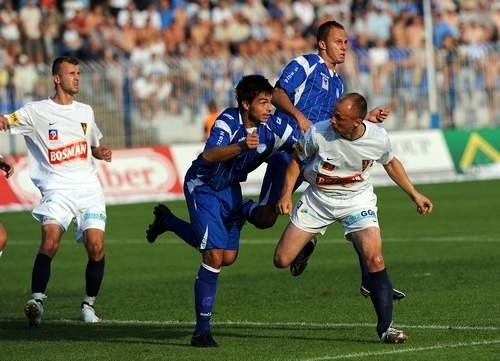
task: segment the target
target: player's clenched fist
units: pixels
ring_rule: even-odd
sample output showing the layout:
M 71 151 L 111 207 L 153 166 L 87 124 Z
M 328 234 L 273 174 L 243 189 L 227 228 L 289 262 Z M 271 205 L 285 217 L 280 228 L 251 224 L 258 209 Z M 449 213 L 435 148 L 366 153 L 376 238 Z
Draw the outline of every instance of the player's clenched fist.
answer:
M 9 129 L 9 125 L 8 118 L 2 115 L 0 115 L 0 130 L 4 131 L 8 129 Z
M 278 213 L 282 215 L 288 214 L 290 214 L 292 209 L 292 201 L 291 197 L 283 197 L 277 202 L 276 207 L 277 214 Z
M 245 142 L 246 144 L 247 149 L 256 149 L 259 144 L 259 137 L 255 128 L 252 133 L 247 134 Z

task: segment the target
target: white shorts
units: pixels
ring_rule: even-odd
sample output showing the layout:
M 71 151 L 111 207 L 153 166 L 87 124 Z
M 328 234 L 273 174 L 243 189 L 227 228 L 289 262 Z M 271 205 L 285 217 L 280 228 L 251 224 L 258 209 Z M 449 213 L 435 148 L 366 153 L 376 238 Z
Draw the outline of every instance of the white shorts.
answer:
M 340 220 L 344 229 L 344 235 L 367 228 L 374 227 L 379 228 L 376 203 L 378 199 L 371 188 L 348 199 L 337 199 L 327 195 L 315 193 L 309 186 L 296 204 L 291 215 L 291 222 L 299 228 L 307 232 L 324 234 L 330 224 Z
M 48 191 L 43 195 L 39 205 L 36 206 L 32 212 L 33 217 L 42 224 L 59 224 L 65 232 L 73 221 L 75 228 L 75 237 L 78 242 L 83 242 L 83 232 L 88 229 L 96 229 L 105 230 L 106 220 L 106 213 L 104 195 L 100 186 L 75 190 L 60 190 Z

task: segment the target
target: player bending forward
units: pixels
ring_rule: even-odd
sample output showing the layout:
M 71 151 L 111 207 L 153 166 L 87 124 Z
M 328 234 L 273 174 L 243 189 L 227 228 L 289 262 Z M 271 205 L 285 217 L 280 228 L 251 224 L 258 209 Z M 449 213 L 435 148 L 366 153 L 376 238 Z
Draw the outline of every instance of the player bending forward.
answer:
M 393 296 L 392 285 L 388 275 L 382 253 L 382 243 L 377 214 L 376 196 L 369 178 L 374 161 L 381 163 L 388 174 L 397 185 L 408 194 L 417 207 L 418 214 L 429 214 L 433 206 L 430 200 L 418 192 L 411 183 L 401 162 L 394 156 L 386 130 L 375 124 L 364 121 L 367 111 L 367 105 L 364 97 L 356 93 L 350 93 L 341 98 L 336 104 L 334 114 L 331 119 L 314 124 L 299 141 L 293 158 L 286 171 L 284 187 L 281 198 L 277 204 L 277 209 L 280 214 L 291 214 L 291 221 L 284 231 L 275 251 L 274 262 L 277 268 L 288 267 L 304 246 L 319 233 L 324 234 L 328 226 L 337 221 L 342 224 L 346 238 L 352 242 L 360 252 L 369 274 L 368 283 L 371 299 L 378 319 L 376 330 L 381 342 L 386 343 L 401 343 L 406 341 L 407 335 L 403 332 L 392 327 Z M 300 162 L 304 163 L 303 175 L 310 185 L 292 210 L 292 194 L 294 185 L 300 173 Z

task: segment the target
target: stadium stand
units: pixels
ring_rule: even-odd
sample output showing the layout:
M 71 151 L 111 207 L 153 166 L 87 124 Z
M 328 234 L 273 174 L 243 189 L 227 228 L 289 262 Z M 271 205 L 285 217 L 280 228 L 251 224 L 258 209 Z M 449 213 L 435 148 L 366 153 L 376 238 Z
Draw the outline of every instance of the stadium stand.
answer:
M 161 143 L 194 142 L 203 140 L 203 120 L 209 101 L 216 100 L 221 108 L 234 104 L 232 89 L 243 74 L 260 73 L 273 81 L 283 65 L 294 56 L 313 49 L 315 28 L 324 21 L 333 18 L 344 24 L 351 36 L 351 49 L 345 64 L 339 68 L 345 77 L 348 90 L 362 92 L 373 106 L 391 104 L 395 110 L 385 126 L 392 129 L 417 129 L 429 127 L 428 88 L 424 50 L 424 30 L 421 1 L 368 0 L 219 0 L 169 0 L 103 1 L 69 0 L 62 2 L 51 0 L 5 0 L 0 9 L 0 109 L 5 113 L 30 100 L 45 97 L 51 92 L 50 65 L 53 56 L 70 54 L 83 59 L 82 80 L 92 92 L 79 94 L 82 100 L 93 105 L 103 130 L 114 146 L 137 146 Z M 500 25 L 500 1 L 441 0 L 433 2 L 434 39 L 439 112 L 443 128 L 494 127 L 500 125 L 500 114 L 495 111 L 500 95 L 498 36 Z

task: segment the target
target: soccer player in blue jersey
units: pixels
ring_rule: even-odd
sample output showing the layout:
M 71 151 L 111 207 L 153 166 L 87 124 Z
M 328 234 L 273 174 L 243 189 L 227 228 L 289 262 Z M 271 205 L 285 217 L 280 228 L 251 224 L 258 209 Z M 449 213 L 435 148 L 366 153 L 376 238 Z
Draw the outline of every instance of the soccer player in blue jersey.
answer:
M 172 231 L 189 244 L 201 251 L 202 259 L 195 281 L 195 298 L 196 326 L 190 344 L 196 347 L 218 347 L 217 342 L 212 338 L 210 323 L 216 292 L 218 276 L 222 266 L 229 266 L 234 263 L 238 254 L 240 233 L 245 220 L 242 209 L 242 196 L 240 183 L 245 181 L 248 174 L 259 166 L 278 150 L 291 152 L 301 132 L 271 112 L 273 108 L 271 103 L 273 87 L 262 75 L 250 75 L 244 77 L 236 87 L 237 108 L 228 108 L 219 115 L 206 142 L 204 150 L 193 162 L 186 174 L 184 184 L 184 192 L 191 222 L 189 223 L 175 216 L 168 208 L 161 204 L 155 207 L 154 220 L 147 230 L 147 241 L 154 242 L 158 235 L 166 231 Z
M 344 92 L 344 85 L 342 77 L 336 72 L 336 65 L 344 63 L 348 45 L 348 37 L 343 26 L 335 21 L 327 21 L 319 26 L 317 33 L 317 53 L 305 54 L 294 59 L 284 67 L 273 91 L 273 103 L 277 109 L 275 114 L 291 123 L 297 125 L 303 133 L 314 123 L 332 118 L 336 102 Z M 246 219 L 258 228 L 265 229 L 273 226 L 278 216 L 275 206 L 280 197 L 286 168 L 291 158 L 290 153 L 278 152 L 269 159 L 258 203 L 248 199 L 244 203 L 244 211 Z M 298 276 L 303 272 L 315 247 L 315 237 L 302 251 L 290 266 L 291 275 Z M 389 110 L 377 106 L 367 114 L 367 119 L 373 122 L 378 123 L 386 119 L 389 114 Z M 371 291 L 367 288 L 369 274 L 360 258 L 360 265 L 362 276 L 360 291 L 363 296 L 368 297 Z M 400 299 L 406 297 L 404 293 L 398 290 L 394 290 L 394 299 Z M 301 183 L 303 179 L 298 179 L 296 189 Z

